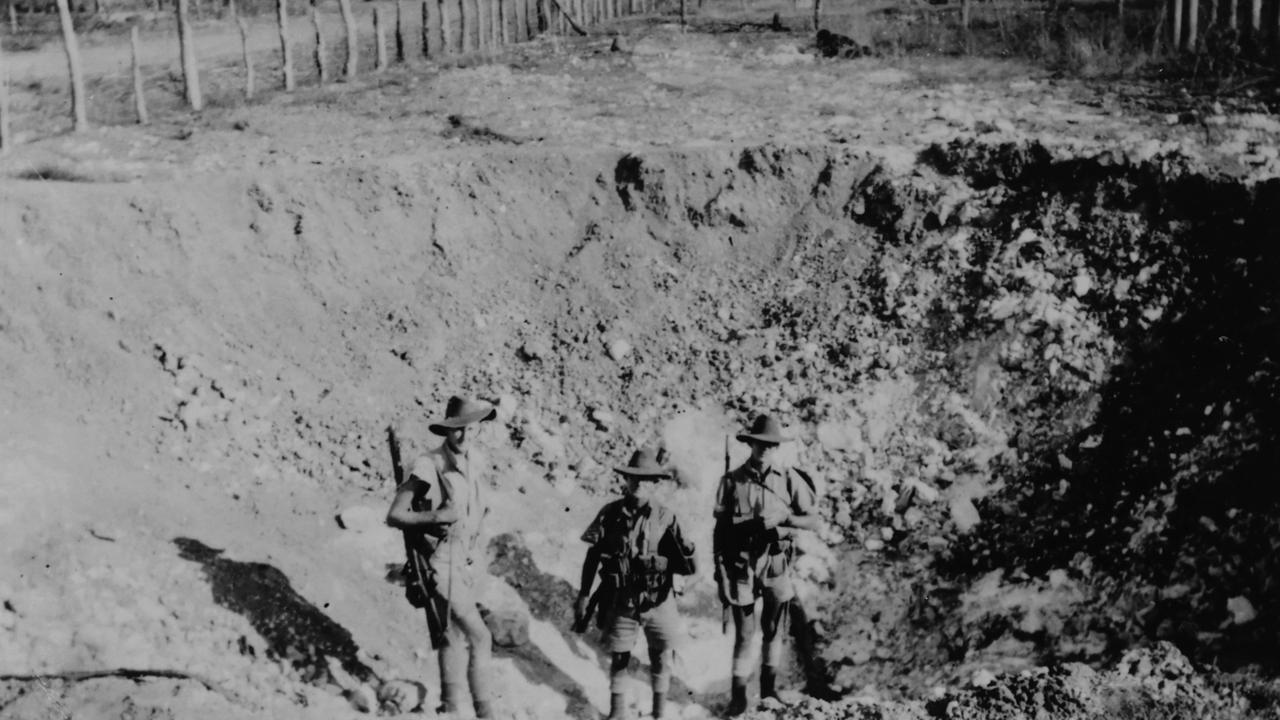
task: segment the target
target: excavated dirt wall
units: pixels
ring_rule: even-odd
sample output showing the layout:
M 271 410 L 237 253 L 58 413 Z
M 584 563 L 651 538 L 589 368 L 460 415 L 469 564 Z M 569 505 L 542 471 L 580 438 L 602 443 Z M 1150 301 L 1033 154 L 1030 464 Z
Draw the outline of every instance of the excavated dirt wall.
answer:
M 311 601 L 318 588 L 366 587 L 390 608 L 398 591 L 377 582 L 390 555 L 351 571 L 354 556 L 330 551 L 332 509 L 384 503 L 389 490 L 384 428 L 395 421 L 413 433 L 455 391 L 501 400 L 500 430 L 492 440 L 495 489 L 527 507 L 560 506 L 578 521 L 611 491 L 608 469 L 637 443 L 666 440 L 681 475 L 680 507 L 704 507 L 728 430 L 761 410 L 778 414 L 799 436 L 795 459 L 818 472 L 828 530 L 806 541 L 801 565 L 834 685 L 865 697 L 907 697 L 965 682 L 976 670 L 1009 670 L 1061 659 L 1100 663 L 1150 639 L 1172 639 L 1192 658 L 1274 669 L 1275 621 L 1276 494 L 1264 480 L 1276 467 L 1275 243 L 1278 186 L 1202 177 L 1170 156 L 1135 166 L 1118 157 L 1059 157 L 1039 147 L 956 144 L 927 151 L 910 172 L 888 171 L 874 158 L 827 146 L 569 154 L 513 149 L 257 176 L 226 176 L 165 185 L 8 184 L 1 190 L 0 363 L 13 434 L 40 446 L 38 417 L 67 429 L 50 436 L 112 471 L 9 484 L 13 504 L 41 510 L 6 518 L 14 568 L 100 541 L 101 531 L 68 535 L 79 519 L 126 528 L 133 502 L 172 510 L 138 547 L 219 568 L 191 524 L 253 558 L 272 557 Z M 315 649 L 285 637 L 252 654 L 254 632 L 226 619 L 212 638 L 158 630 L 123 599 L 75 596 L 77 604 L 32 610 L 77 580 L 36 572 L 5 581 L 6 667 L 56 668 L 67 655 L 49 628 L 117 621 L 76 652 L 91 661 L 130 638 L 211 673 L 239 635 L 238 663 L 282 662 L 281 682 L 321 686 L 334 679 Z M 498 520 L 521 533 L 542 573 L 573 578 L 576 527 L 534 517 Z M 352 642 L 394 664 L 410 655 L 350 590 L 325 611 Z M 191 568 L 155 570 L 120 560 L 127 593 L 163 593 Z M 694 623 L 719 624 L 711 582 L 701 577 L 685 594 Z M 244 695 L 263 691 L 236 672 L 226 681 Z M 523 598 L 530 607 L 563 607 L 559 597 Z M 688 519 L 697 537 L 710 536 L 701 516 Z

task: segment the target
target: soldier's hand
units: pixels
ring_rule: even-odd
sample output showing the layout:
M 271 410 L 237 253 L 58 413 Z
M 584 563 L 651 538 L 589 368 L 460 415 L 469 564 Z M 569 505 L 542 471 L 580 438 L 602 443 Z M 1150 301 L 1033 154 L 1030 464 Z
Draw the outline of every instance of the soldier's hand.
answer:
M 584 595 L 579 595 L 576 599 L 573 606 L 574 621 L 576 625 L 581 624 L 586 613 L 586 609 L 588 602 L 588 597 Z

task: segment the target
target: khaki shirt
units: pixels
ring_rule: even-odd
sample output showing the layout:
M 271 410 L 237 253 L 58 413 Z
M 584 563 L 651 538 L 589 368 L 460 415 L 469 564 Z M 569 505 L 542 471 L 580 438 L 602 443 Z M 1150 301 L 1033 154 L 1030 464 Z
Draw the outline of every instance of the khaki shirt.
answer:
M 457 522 L 444 526 L 444 533 L 424 533 L 417 547 L 435 569 L 450 562 L 461 563 L 477 556 L 483 528 L 483 521 L 488 509 L 485 492 L 474 471 L 482 467 L 476 452 L 455 453 L 444 443 L 414 461 L 409 477 L 400 489 L 408 487 L 413 491 L 412 509 L 416 511 L 436 511 L 447 508 L 454 508 L 459 516 Z
M 753 467 L 749 461 L 725 474 L 717 489 L 714 511 L 717 522 L 737 525 L 762 517 L 767 526 L 773 527 L 793 514 L 804 515 L 813 513 L 816 501 L 815 493 L 795 470 Z M 760 545 L 754 545 L 751 557 L 726 556 L 722 558 L 724 570 L 728 573 L 724 589 L 730 602 L 736 605 L 749 605 L 763 588 L 772 588 L 786 594 L 790 593 L 790 566 L 789 551 L 792 542 L 788 539 L 774 539 Z M 712 550 L 718 554 L 727 552 L 726 548 L 717 546 Z

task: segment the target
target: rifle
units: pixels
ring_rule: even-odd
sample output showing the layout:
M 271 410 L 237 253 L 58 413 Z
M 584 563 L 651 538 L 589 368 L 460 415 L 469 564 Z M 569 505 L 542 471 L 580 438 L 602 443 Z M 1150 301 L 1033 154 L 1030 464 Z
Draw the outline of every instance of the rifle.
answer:
M 718 588 L 722 606 L 722 634 L 727 634 L 731 616 L 731 612 L 727 584 L 729 580 L 721 558 L 718 553 L 714 553 L 717 548 L 713 548 L 713 557 L 718 581 Z M 726 434 L 724 442 L 724 473 L 723 477 L 727 477 L 731 469 L 730 446 L 730 436 Z
M 573 632 L 580 634 L 586 632 L 589 627 L 591 618 L 594 616 L 600 604 L 605 588 L 602 583 L 590 597 L 583 615 L 580 619 L 576 620 L 572 627 Z
M 438 594 L 430 591 L 434 588 L 429 571 L 423 567 L 422 557 L 415 547 L 414 538 L 410 531 L 404 530 L 402 534 L 407 560 L 406 585 L 416 585 L 416 589 L 407 587 L 406 594 L 411 604 L 424 609 L 427 615 L 430 638 L 433 647 L 443 647 L 447 642 L 447 632 L 449 617 L 449 611 L 447 600 L 442 606 Z M 402 461 L 399 441 L 393 426 L 387 426 L 387 434 L 393 473 L 397 488 L 405 481 L 405 473 Z

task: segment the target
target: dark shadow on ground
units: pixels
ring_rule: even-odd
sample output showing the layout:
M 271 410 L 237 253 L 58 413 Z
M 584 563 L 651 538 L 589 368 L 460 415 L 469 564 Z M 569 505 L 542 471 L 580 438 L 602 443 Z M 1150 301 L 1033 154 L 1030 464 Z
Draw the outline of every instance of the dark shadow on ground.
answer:
M 1097 223 L 1084 223 L 1075 231 L 1053 228 L 1100 277 L 1127 277 L 1145 266 L 1146 282 L 1133 291 L 1169 299 L 1158 318 L 1137 316 L 1138 305 L 1109 301 L 1099 310 L 1125 351 L 1098 391 L 1099 408 L 1091 425 L 1075 432 L 1052 426 L 1043 437 L 1025 436 L 1019 449 L 1028 457 L 1004 494 L 986 499 L 979 508 L 985 519 L 976 532 L 957 545 L 947 569 L 970 577 L 999 567 L 1023 568 L 1034 574 L 1078 566 L 1080 556 L 1127 587 L 1184 588 L 1183 593 L 1156 594 L 1145 611 L 1108 630 L 1116 654 L 1134 640 L 1171 640 L 1192 658 L 1230 668 L 1255 663 L 1271 672 L 1280 671 L 1280 555 L 1274 552 L 1280 541 L 1280 365 L 1280 246 L 1274 239 L 1280 220 L 1280 180 L 1250 185 L 1196 174 L 1168 177 L 1151 166 L 1115 167 L 1084 159 L 1060 163 L 1042 154 L 1021 164 L 991 158 L 949 168 L 971 176 L 999 168 L 1010 169 L 1009 176 L 985 178 L 1004 185 L 1016 206 L 1007 216 L 1017 222 L 1053 227 L 1056 204 L 1064 198 L 1104 219 L 1124 213 L 1135 223 L 1131 232 L 1109 232 Z M 1257 620 L 1236 626 L 1222 622 L 1230 597 L 1248 598 L 1257 610 Z M 1048 411 L 1065 405 L 1062 398 L 1045 398 Z
M 490 543 L 490 573 L 504 580 L 516 590 L 528 606 L 534 619 L 551 623 L 567 638 L 576 634 L 571 629 L 576 588 L 562 579 L 539 571 L 530 553 L 513 534 L 508 533 L 493 537 Z M 532 681 L 550 685 L 570 698 L 569 711 L 575 717 L 596 717 L 584 690 L 571 678 L 556 669 L 542 653 L 531 645 L 516 649 L 495 649 L 495 653 L 515 658 L 522 671 Z M 668 697 L 677 702 L 692 702 L 711 709 L 723 704 L 722 692 L 695 693 L 674 676 Z M 589 632 L 577 636 L 595 651 L 597 664 L 607 676 L 609 655 L 601 643 L 601 633 L 593 626 Z M 647 685 L 649 667 L 646 659 L 633 656 L 632 675 Z M 647 698 L 640 698 L 641 707 L 647 706 Z
M 183 537 L 173 540 L 182 558 L 200 564 L 213 592 L 213 599 L 219 605 L 245 617 L 266 642 L 268 659 L 288 661 L 306 683 L 325 684 L 330 680 L 325 657 L 337 659 L 345 671 L 362 681 L 374 680 L 374 672 L 357 658 L 358 647 L 349 632 L 293 589 L 287 576 L 278 569 L 265 563 L 233 561 L 222 557 L 222 550 L 212 548 L 197 540 Z

